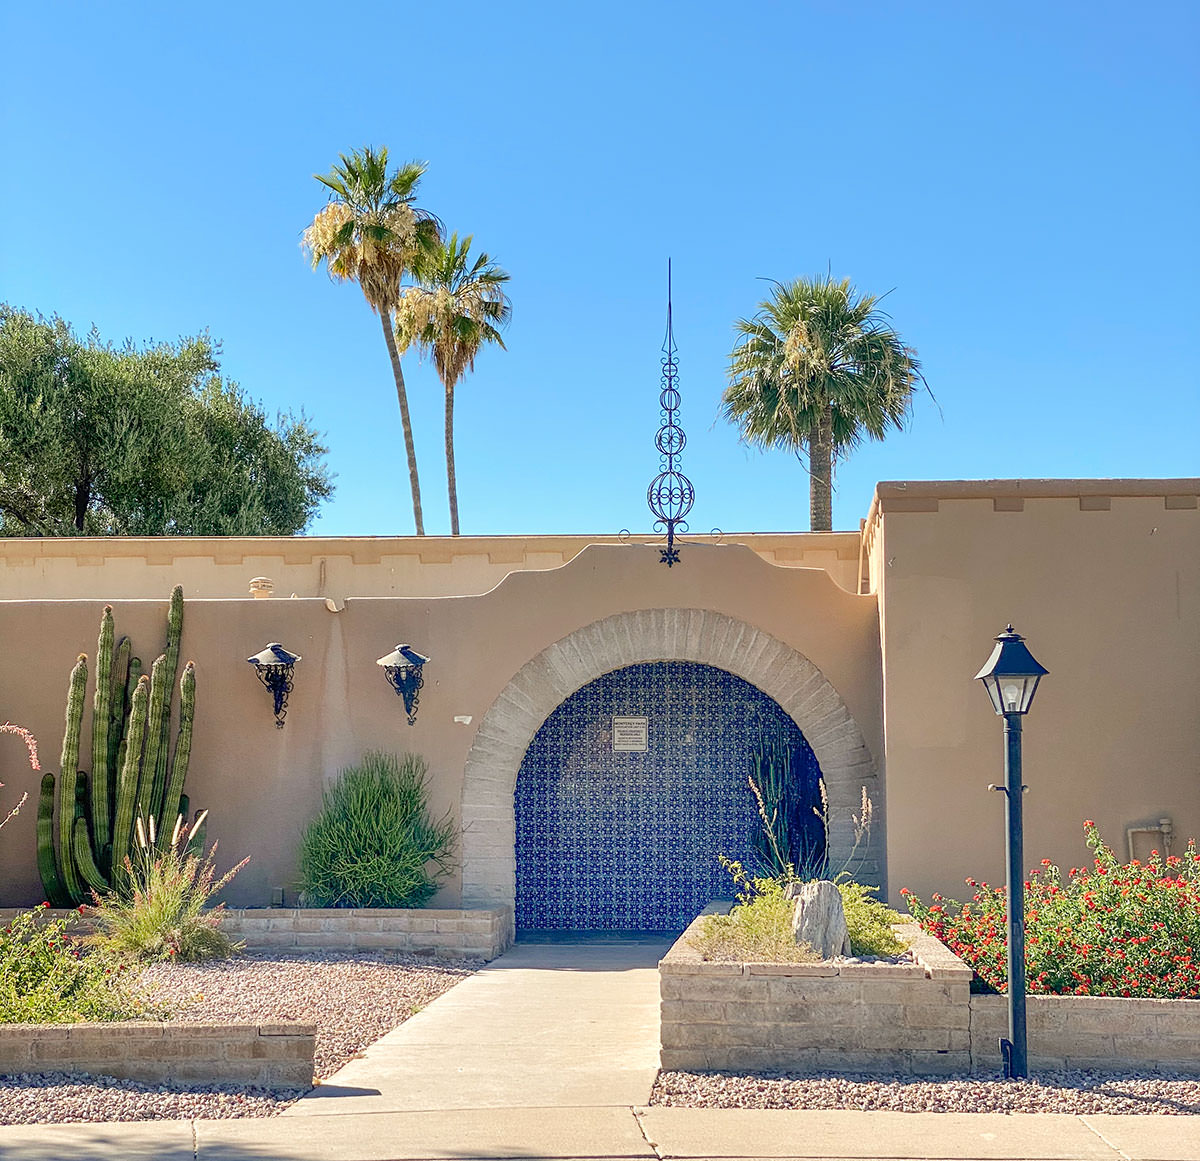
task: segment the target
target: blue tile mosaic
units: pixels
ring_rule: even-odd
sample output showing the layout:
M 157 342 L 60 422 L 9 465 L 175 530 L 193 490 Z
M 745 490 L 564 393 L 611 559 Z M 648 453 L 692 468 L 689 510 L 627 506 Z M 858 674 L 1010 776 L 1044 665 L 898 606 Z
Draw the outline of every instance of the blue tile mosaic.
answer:
M 753 864 L 753 838 L 761 829 L 747 779 L 751 752 L 760 741 L 776 739 L 790 745 L 799 759 L 795 766 L 814 792 L 820 769 L 800 730 L 776 702 L 744 680 L 715 667 L 685 662 L 656 662 L 619 669 L 579 689 L 549 716 L 528 748 L 518 776 L 514 800 L 516 831 L 516 925 L 525 930 L 680 931 L 713 898 L 731 896 L 732 880 L 716 859 L 719 854 Z M 649 719 L 646 752 L 613 752 L 613 717 L 643 716 Z

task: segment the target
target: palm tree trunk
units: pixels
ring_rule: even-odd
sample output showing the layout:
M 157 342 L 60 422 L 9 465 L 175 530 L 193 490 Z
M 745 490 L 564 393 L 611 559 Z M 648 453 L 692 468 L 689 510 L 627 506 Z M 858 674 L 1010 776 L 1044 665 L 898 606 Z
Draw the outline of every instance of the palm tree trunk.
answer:
M 418 471 L 411 423 L 403 374 L 393 332 L 391 312 L 382 309 L 379 313 L 393 370 L 402 422 L 408 463 L 416 534 L 423 537 L 424 533 Z
M 451 534 L 455 536 L 459 535 L 459 523 L 454 452 L 453 431 L 454 384 L 447 384 L 445 392 L 445 443 L 451 528 Z
M 832 408 L 827 404 L 811 424 L 809 434 L 810 505 L 810 530 L 815 531 L 832 531 L 832 471 L 833 467 L 832 430 Z

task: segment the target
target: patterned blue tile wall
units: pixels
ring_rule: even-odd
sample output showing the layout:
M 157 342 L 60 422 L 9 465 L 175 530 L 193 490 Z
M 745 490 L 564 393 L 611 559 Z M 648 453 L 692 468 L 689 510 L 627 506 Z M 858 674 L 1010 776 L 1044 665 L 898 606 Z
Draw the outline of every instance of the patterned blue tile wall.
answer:
M 515 797 L 517 890 L 516 923 L 520 930 L 681 931 L 711 899 L 732 896 L 732 880 L 717 860 L 718 853 L 751 864 L 754 838 L 761 828 L 747 781 L 750 751 L 762 740 L 777 739 L 793 746 L 800 775 L 815 789 L 818 764 L 797 726 L 772 699 L 747 682 L 722 670 L 694 663 L 656 662 L 616 670 L 578 690 L 550 715 L 530 745 L 518 775 Z M 646 752 L 613 752 L 613 716 L 646 716 L 649 720 Z

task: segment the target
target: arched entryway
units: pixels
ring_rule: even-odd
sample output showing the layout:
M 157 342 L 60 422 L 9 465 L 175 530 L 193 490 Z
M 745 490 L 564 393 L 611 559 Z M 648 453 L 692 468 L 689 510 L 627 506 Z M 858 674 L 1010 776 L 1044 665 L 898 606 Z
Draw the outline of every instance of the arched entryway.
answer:
M 882 786 L 873 757 L 843 699 L 813 662 L 796 650 L 759 629 L 723 614 L 701 609 L 656 609 L 617 614 L 583 627 L 544 649 L 513 676 L 484 716 L 467 757 L 461 807 L 463 901 L 469 907 L 515 904 L 515 841 L 514 794 L 519 768 L 533 738 L 551 713 L 578 688 L 616 669 L 648 661 L 679 660 L 709 664 L 741 677 L 771 697 L 798 726 L 818 759 L 828 793 L 831 860 L 837 865 L 854 857 L 848 869 L 861 881 L 882 884 L 885 816 Z M 873 801 L 875 822 L 868 842 L 855 851 L 853 822 L 864 788 Z
M 775 701 L 747 681 L 724 670 L 695 662 L 661 661 L 623 667 L 582 686 L 551 713 L 535 735 L 521 765 L 515 790 L 516 924 L 517 930 L 681 931 L 711 899 L 730 896 L 735 888 L 718 855 L 756 867 L 762 854 L 763 828 L 747 779 L 753 752 L 765 746 L 788 751 L 796 796 L 808 801 L 807 820 L 817 823 L 810 807 L 819 805 L 819 765 L 797 726 Z M 808 826 L 808 838 L 815 841 L 819 826 Z

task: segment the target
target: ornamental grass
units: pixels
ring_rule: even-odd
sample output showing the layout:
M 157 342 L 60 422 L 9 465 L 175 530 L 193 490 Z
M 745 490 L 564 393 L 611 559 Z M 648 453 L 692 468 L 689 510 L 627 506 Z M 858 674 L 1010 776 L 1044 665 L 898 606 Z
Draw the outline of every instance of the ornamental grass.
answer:
M 1070 867 L 1067 877 L 1047 858 L 1025 882 L 1027 990 L 1032 993 L 1151 998 L 1200 998 L 1200 856 L 1192 839 L 1182 855 L 1163 857 L 1155 850 L 1148 861 L 1119 862 L 1090 819 L 1084 822 L 1085 839 L 1094 856 L 1092 867 Z M 925 931 L 939 939 L 968 964 L 983 982 L 998 991 L 1007 991 L 1007 895 L 1005 889 L 969 879 L 965 883 L 976 890 L 970 902 L 961 903 L 934 893 L 930 906 L 904 888 L 910 910 Z

